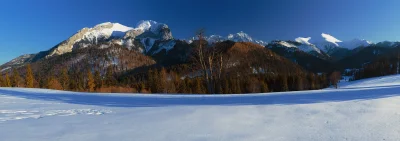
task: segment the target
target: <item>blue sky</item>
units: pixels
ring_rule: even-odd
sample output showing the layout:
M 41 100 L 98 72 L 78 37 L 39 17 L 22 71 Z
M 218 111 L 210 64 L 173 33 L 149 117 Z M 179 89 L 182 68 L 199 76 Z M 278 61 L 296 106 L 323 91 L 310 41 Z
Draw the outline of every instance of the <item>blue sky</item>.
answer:
M 201 0 L 197 1 L 191 0 L 65 0 L 38 0 L 34 1 L 28 0 L 10 0 L 2 1 L 0 11 L 0 64 L 4 63 L 9 60 L 23 54 L 39 52 L 50 48 L 72 35 L 83 27 L 91 27 L 102 22 L 117 22 L 129 26 L 134 26 L 141 20 L 153 20 L 168 24 L 175 38 L 188 38 L 194 35 L 195 31 L 200 28 L 205 28 L 208 34 L 217 34 L 225 36 L 230 33 L 236 33 L 243 30 L 254 38 L 268 41 L 276 39 L 293 39 L 300 36 L 305 37 L 318 37 L 322 32 L 330 34 L 341 40 L 349 40 L 355 38 L 367 39 L 374 42 L 386 40 L 394 41 L 400 39 L 400 1 L 396 0 L 290 0 Z

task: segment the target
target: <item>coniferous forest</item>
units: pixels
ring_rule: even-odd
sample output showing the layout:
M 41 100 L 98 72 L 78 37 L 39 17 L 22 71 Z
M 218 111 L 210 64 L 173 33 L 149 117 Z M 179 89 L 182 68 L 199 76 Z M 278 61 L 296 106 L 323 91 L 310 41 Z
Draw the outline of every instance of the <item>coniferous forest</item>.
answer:
M 190 44 L 186 43 L 182 43 L 167 53 L 163 51 L 157 54 L 151 56 L 147 56 L 135 51 L 129 50 L 123 47 L 117 45 L 104 49 L 93 46 L 50 58 L 43 59 L 23 66 L 14 68 L 3 75 L 0 79 L 0 86 L 5 87 L 16 87 L 39 88 L 73 91 L 98 92 L 111 93 L 166 93 L 173 94 L 177 93 L 182 94 L 225 94 L 258 93 L 293 91 L 322 89 L 334 84 L 328 73 L 314 73 L 306 70 L 297 64 L 285 58 L 262 46 L 252 43 L 226 41 L 211 45 L 209 44 L 199 35 L 199 39 Z

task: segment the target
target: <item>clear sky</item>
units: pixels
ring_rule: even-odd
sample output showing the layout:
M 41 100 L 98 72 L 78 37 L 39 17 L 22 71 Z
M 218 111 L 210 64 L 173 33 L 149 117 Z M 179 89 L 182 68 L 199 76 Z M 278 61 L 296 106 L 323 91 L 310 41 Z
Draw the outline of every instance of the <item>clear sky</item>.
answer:
M 240 31 L 244 31 L 256 39 L 268 41 L 276 39 L 293 39 L 300 36 L 305 37 L 317 37 L 323 32 L 334 36 L 341 40 L 349 40 L 355 38 L 366 39 L 375 42 L 386 40 L 395 41 L 400 40 L 400 0 L 394 0 L 196 0 L 67 0 L 10 0 L 1 2 L 0 15 L 0 65 L 22 54 L 33 53 L 49 49 L 60 42 L 66 39 L 84 27 L 91 27 L 102 22 L 117 22 L 129 26 L 135 26 L 141 20 L 153 20 L 168 24 L 175 38 L 188 38 L 194 35 L 195 31 L 200 28 L 205 28 L 208 34 L 217 34 L 225 36 L 230 33 L 236 33 Z

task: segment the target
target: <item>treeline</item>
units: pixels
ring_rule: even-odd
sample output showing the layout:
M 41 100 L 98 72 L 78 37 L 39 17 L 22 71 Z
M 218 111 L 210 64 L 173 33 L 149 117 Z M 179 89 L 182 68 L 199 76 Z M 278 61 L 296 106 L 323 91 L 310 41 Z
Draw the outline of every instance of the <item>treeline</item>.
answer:
M 2 77 L 0 77 L 0 86 L 6 87 L 44 88 L 49 89 L 87 92 L 105 92 L 140 93 L 169 93 L 198 94 L 204 94 L 208 93 L 223 94 L 256 93 L 277 92 L 288 91 L 311 90 L 320 89 L 329 86 L 328 79 L 326 74 L 316 75 L 312 73 L 303 74 L 303 73 L 289 75 L 275 74 L 255 74 L 243 76 L 224 76 L 215 83 L 215 92 L 211 92 L 207 89 L 207 85 L 204 77 L 193 75 L 181 75 L 173 70 L 168 70 L 164 68 L 158 69 L 149 69 L 146 74 L 140 75 L 140 78 L 136 77 L 129 79 L 118 79 L 113 71 L 112 67 L 108 67 L 105 73 L 101 74 L 99 70 L 89 71 L 85 73 L 76 71 L 69 71 L 65 68 L 60 72 L 56 72 L 43 76 L 33 74 L 30 65 L 26 65 L 26 74 L 21 76 L 17 69 L 13 69 L 11 74 L 7 73 Z
M 164 51 L 154 56 L 146 56 L 136 51 L 117 46 L 103 49 L 96 46 L 76 50 L 70 53 L 45 59 L 32 63 L 32 69 L 29 64 L 22 68 L 15 68 L 10 72 L 6 72 L 0 79 L 0 86 L 7 87 L 18 87 L 41 88 L 72 91 L 93 92 L 138 93 L 168 93 L 173 94 L 177 93 L 188 94 L 225 94 L 258 93 L 292 91 L 321 89 L 338 83 L 339 77 L 326 76 L 328 74 L 315 74 L 307 71 L 298 65 L 266 48 L 256 44 L 245 42 L 238 42 L 226 41 L 211 45 L 204 40 L 201 31 L 198 35 L 198 39 L 189 45 L 175 48 L 168 52 Z M 153 61 L 154 57 L 165 61 Z M 172 56 L 177 57 L 174 59 L 164 59 Z
M 354 71 L 354 80 L 356 80 L 374 77 L 384 76 L 389 75 L 398 74 L 399 68 L 399 59 L 395 57 L 381 57 L 375 61 L 364 65 L 362 68 Z
M 146 81 L 141 82 L 131 85 L 141 92 L 160 93 L 173 93 L 196 94 L 230 94 L 253 93 L 279 92 L 286 91 L 312 90 L 324 88 L 329 85 L 327 76 L 326 74 L 316 75 L 312 73 L 306 74 L 281 75 L 279 74 L 255 74 L 243 76 L 225 76 L 218 80 L 213 86 L 216 90 L 214 92 L 210 92 L 208 88 L 204 77 L 196 76 L 182 76 L 172 71 L 168 71 L 164 68 L 156 70 L 148 70 L 146 77 Z
M 76 71 L 68 71 L 67 67 L 58 72 L 53 72 L 49 74 L 45 75 L 38 74 L 34 76 L 30 65 L 26 65 L 26 69 L 24 75 L 20 75 L 19 71 L 15 67 L 9 75 L 9 72 L 5 73 L 3 77 L 0 77 L 0 87 L 14 87 L 37 88 L 41 88 L 59 90 L 75 91 L 86 92 L 128 92 L 126 93 L 138 92 L 133 88 L 120 86 L 114 74 L 112 66 L 108 68 L 105 74 L 101 74 L 99 70 L 85 72 Z

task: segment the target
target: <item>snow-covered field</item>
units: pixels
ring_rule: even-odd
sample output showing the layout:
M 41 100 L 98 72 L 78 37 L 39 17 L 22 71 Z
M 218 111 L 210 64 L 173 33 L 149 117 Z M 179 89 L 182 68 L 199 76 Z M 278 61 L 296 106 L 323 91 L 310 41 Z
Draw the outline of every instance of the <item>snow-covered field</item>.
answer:
M 42 140 L 57 141 L 96 141 L 101 140 L 130 141 L 134 140 L 143 141 L 188 141 L 192 140 L 201 141 L 205 140 L 216 141 L 277 141 L 298 140 L 302 141 L 319 140 L 329 140 L 333 141 L 342 140 L 379 141 L 377 140 L 395 141 L 400 140 L 400 85 L 400 75 L 343 83 L 340 89 L 331 89 L 311 91 L 264 94 L 203 96 L 199 95 L 142 95 L 110 94 L 91 94 L 35 89 L 24 89 L 0 88 L 0 140 L 9 141 Z

